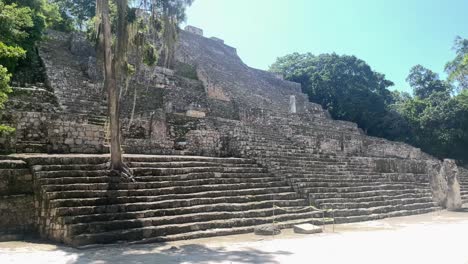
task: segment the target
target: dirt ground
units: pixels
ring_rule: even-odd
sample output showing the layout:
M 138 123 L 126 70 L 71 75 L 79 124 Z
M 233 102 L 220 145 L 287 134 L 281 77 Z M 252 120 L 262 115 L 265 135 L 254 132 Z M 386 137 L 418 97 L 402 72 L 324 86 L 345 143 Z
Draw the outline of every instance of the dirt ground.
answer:
M 215 263 L 356 263 L 364 264 L 401 263 L 468 264 L 468 212 L 453 212 L 441 211 L 428 214 L 333 226 L 327 225 L 324 233 L 311 235 L 294 234 L 291 230 L 283 230 L 282 234 L 272 237 L 262 237 L 251 234 L 182 241 L 160 244 L 134 245 L 116 245 L 92 249 L 80 250 L 58 245 L 36 242 L 0 242 L 0 263 L 30 264 L 48 263 L 86 264 L 121 263 L 192 263 L 196 264 Z

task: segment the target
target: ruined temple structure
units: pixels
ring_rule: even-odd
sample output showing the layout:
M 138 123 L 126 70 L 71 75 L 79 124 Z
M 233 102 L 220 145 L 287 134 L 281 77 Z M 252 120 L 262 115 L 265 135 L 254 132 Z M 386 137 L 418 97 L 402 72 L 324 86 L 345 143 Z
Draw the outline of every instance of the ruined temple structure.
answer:
M 467 199 L 468 175 L 463 171 L 460 175 L 440 176 L 458 172 L 452 167 L 442 166 L 442 162 L 411 146 L 365 135 L 354 123 L 335 120 L 319 105 L 310 102 L 298 83 L 287 81 L 276 74 L 248 67 L 239 58 L 235 49 L 217 38 L 205 38 L 201 29 L 190 27 L 181 31 L 176 54 L 177 63 L 174 70 L 141 64 L 122 91 L 121 114 L 125 160 L 134 172 L 137 182 L 126 183 L 110 176 L 106 164 L 108 160 L 106 101 L 93 47 L 80 35 L 51 31 L 39 49 L 45 73 L 45 83 L 17 84 L 1 120 L 17 129 L 14 135 L 0 137 L 0 150 L 15 154 L 0 156 L 0 239 L 14 239 L 30 234 L 76 246 L 122 242 L 137 243 L 183 239 L 251 232 L 258 226 L 274 223 L 282 228 L 304 223 L 324 224 L 360 221 L 431 212 L 446 207 L 445 200 Z M 434 201 L 434 192 L 443 198 Z M 458 186 L 450 187 L 448 182 L 455 182 Z

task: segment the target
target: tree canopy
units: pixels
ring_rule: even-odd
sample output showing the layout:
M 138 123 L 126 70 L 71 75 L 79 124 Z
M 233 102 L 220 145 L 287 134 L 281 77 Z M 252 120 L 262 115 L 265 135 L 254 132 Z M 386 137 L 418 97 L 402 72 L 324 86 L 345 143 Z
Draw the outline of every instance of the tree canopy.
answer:
M 401 141 L 414 145 L 433 155 L 442 158 L 448 157 L 457 159 L 462 162 L 468 163 L 468 109 L 468 91 L 466 87 L 467 74 L 466 68 L 468 40 L 457 38 L 455 42 L 456 58 L 445 65 L 450 77 L 446 80 L 441 80 L 438 74 L 420 65 L 411 68 L 406 80 L 412 89 L 413 95 L 403 92 L 387 90 L 394 85 L 383 74 L 373 71 L 366 62 L 353 56 L 330 54 L 315 55 L 308 53 L 303 54 L 295 53 L 278 58 L 275 63 L 270 66 L 270 71 L 282 73 L 286 79 L 301 83 L 303 91 L 308 94 L 311 101 L 321 104 L 335 118 L 355 122 L 370 135 Z M 453 92 L 456 84 L 459 88 L 459 93 Z
M 382 130 L 380 120 L 387 118 L 394 118 L 386 106 L 394 100 L 391 92 L 386 89 L 394 84 L 391 81 L 387 80 L 383 74 L 373 71 L 369 65 L 364 61 L 353 56 L 330 54 L 313 55 L 309 53 L 303 54 L 295 53 L 280 58 L 270 67 L 270 71 L 276 72 L 284 74 L 286 79 L 301 83 L 305 93 L 309 95 L 311 101 L 321 104 L 334 118 L 356 122 L 362 128 L 372 134 L 378 136 L 383 136 L 387 133 L 397 133 L 393 136 L 397 136 L 401 131 Z M 388 138 L 392 136 L 387 134 Z
M 452 89 L 449 83 L 445 81 L 439 79 L 439 75 L 432 71 L 420 65 L 416 65 L 411 68 L 408 76 L 406 80 L 410 85 L 413 89 L 414 95 L 422 99 L 426 99 L 427 98 L 435 93 L 439 93 L 449 95 Z
M 468 39 L 464 39 L 458 36 L 457 36 L 455 40 L 453 49 L 454 49 L 456 53 L 456 57 L 445 65 L 445 71 L 449 74 L 448 79 L 449 81 L 457 83 L 459 90 L 468 89 Z

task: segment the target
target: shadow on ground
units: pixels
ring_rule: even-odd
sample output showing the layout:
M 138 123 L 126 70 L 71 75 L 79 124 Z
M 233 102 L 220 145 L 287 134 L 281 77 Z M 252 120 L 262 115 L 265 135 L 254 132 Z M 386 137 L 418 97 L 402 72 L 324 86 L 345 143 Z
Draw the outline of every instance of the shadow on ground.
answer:
M 193 244 L 177 246 L 163 248 L 163 244 L 150 244 L 152 245 L 124 246 L 79 250 L 70 248 L 61 248 L 68 257 L 69 261 L 66 264 L 100 264 L 109 263 L 113 264 L 124 263 L 135 263 L 139 264 L 154 263 L 168 264 L 173 263 L 191 263 L 195 264 L 216 263 L 279 263 L 275 260 L 278 256 L 291 255 L 293 253 L 286 251 L 267 252 L 251 248 L 244 248 L 237 250 L 227 250 L 223 247 L 208 247 L 203 245 Z

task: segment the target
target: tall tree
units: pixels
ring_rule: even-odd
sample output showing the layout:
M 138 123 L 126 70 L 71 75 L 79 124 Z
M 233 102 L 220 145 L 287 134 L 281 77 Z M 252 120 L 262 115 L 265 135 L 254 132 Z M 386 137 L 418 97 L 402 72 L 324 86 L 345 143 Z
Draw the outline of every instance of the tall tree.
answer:
M 78 29 L 83 30 L 86 22 L 90 19 L 95 16 L 96 8 L 96 0 L 52 0 L 57 3 L 60 8 L 60 12 L 66 13 L 71 16 L 75 24 Z
M 456 51 L 456 57 L 445 65 L 445 70 L 448 74 L 448 81 L 456 82 L 459 90 L 468 89 L 468 39 L 464 39 L 458 36 L 457 36 L 455 40 L 453 49 Z
M 105 78 L 104 86 L 108 95 L 108 112 L 110 120 L 110 149 L 111 153 L 110 168 L 112 171 L 117 172 L 122 176 L 131 177 L 131 172 L 125 164 L 122 157 L 120 125 L 119 116 L 119 100 L 121 83 L 126 77 L 127 59 L 126 59 L 129 40 L 128 23 L 129 19 L 128 12 L 128 4 L 127 0 L 115 0 L 117 10 L 115 32 L 113 35 L 110 15 L 109 0 L 97 0 L 96 4 L 97 26 L 98 38 L 103 55 L 104 72 Z M 152 0 L 149 4 L 144 1 L 143 6 L 149 5 L 149 9 L 151 16 L 151 21 L 150 25 L 154 26 L 159 25 L 155 22 L 162 17 L 168 19 L 163 28 L 171 27 L 176 28 L 178 24 L 178 18 L 184 13 L 186 5 L 192 3 L 192 0 Z M 114 34 L 115 38 L 114 46 L 112 42 Z M 158 11 L 162 12 L 158 15 Z M 172 33 L 169 37 L 173 37 Z
M 465 163 L 468 163 L 468 152 L 465 151 L 468 147 L 468 113 L 468 90 L 463 90 L 459 95 L 451 95 L 450 91 L 452 88 L 447 82 L 438 79 L 437 74 L 421 66 L 414 66 L 410 72 L 407 79 L 413 89 L 414 97 L 402 96 L 398 99 L 392 107 L 406 120 L 410 127 L 412 132 L 412 137 L 405 141 L 416 146 L 431 154 L 440 158 L 450 157 Z
M 420 65 L 416 65 L 411 68 L 408 76 L 406 80 L 410 85 L 413 89 L 414 95 L 422 99 L 425 99 L 435 92 L 438 92 L 450 94 L 452 89 L 449 83 L 445 82 L 447 81 L 440 80 L 438 74 Z
M 116 79 L 115 66 L 116 57 L 114 57 L 112 49 L 112 38 L 110 18 L 109 4 L 108 0 L 97 0 L 97 14 L 99 14 L 101 23 L 100 26 L 101 37 L 100 37 L 102 48 L 104 68 L 104 87 L 107 92 L 108 98 L 108 112 L 110 120 L 110 146 L 111 156 L 110 169 L 119 172 L 124 172 L 124 166 L 122 156 L 120 131 L 118 94 L 118 87 Z M 120 41 L 117 38 L 117 46 Z

